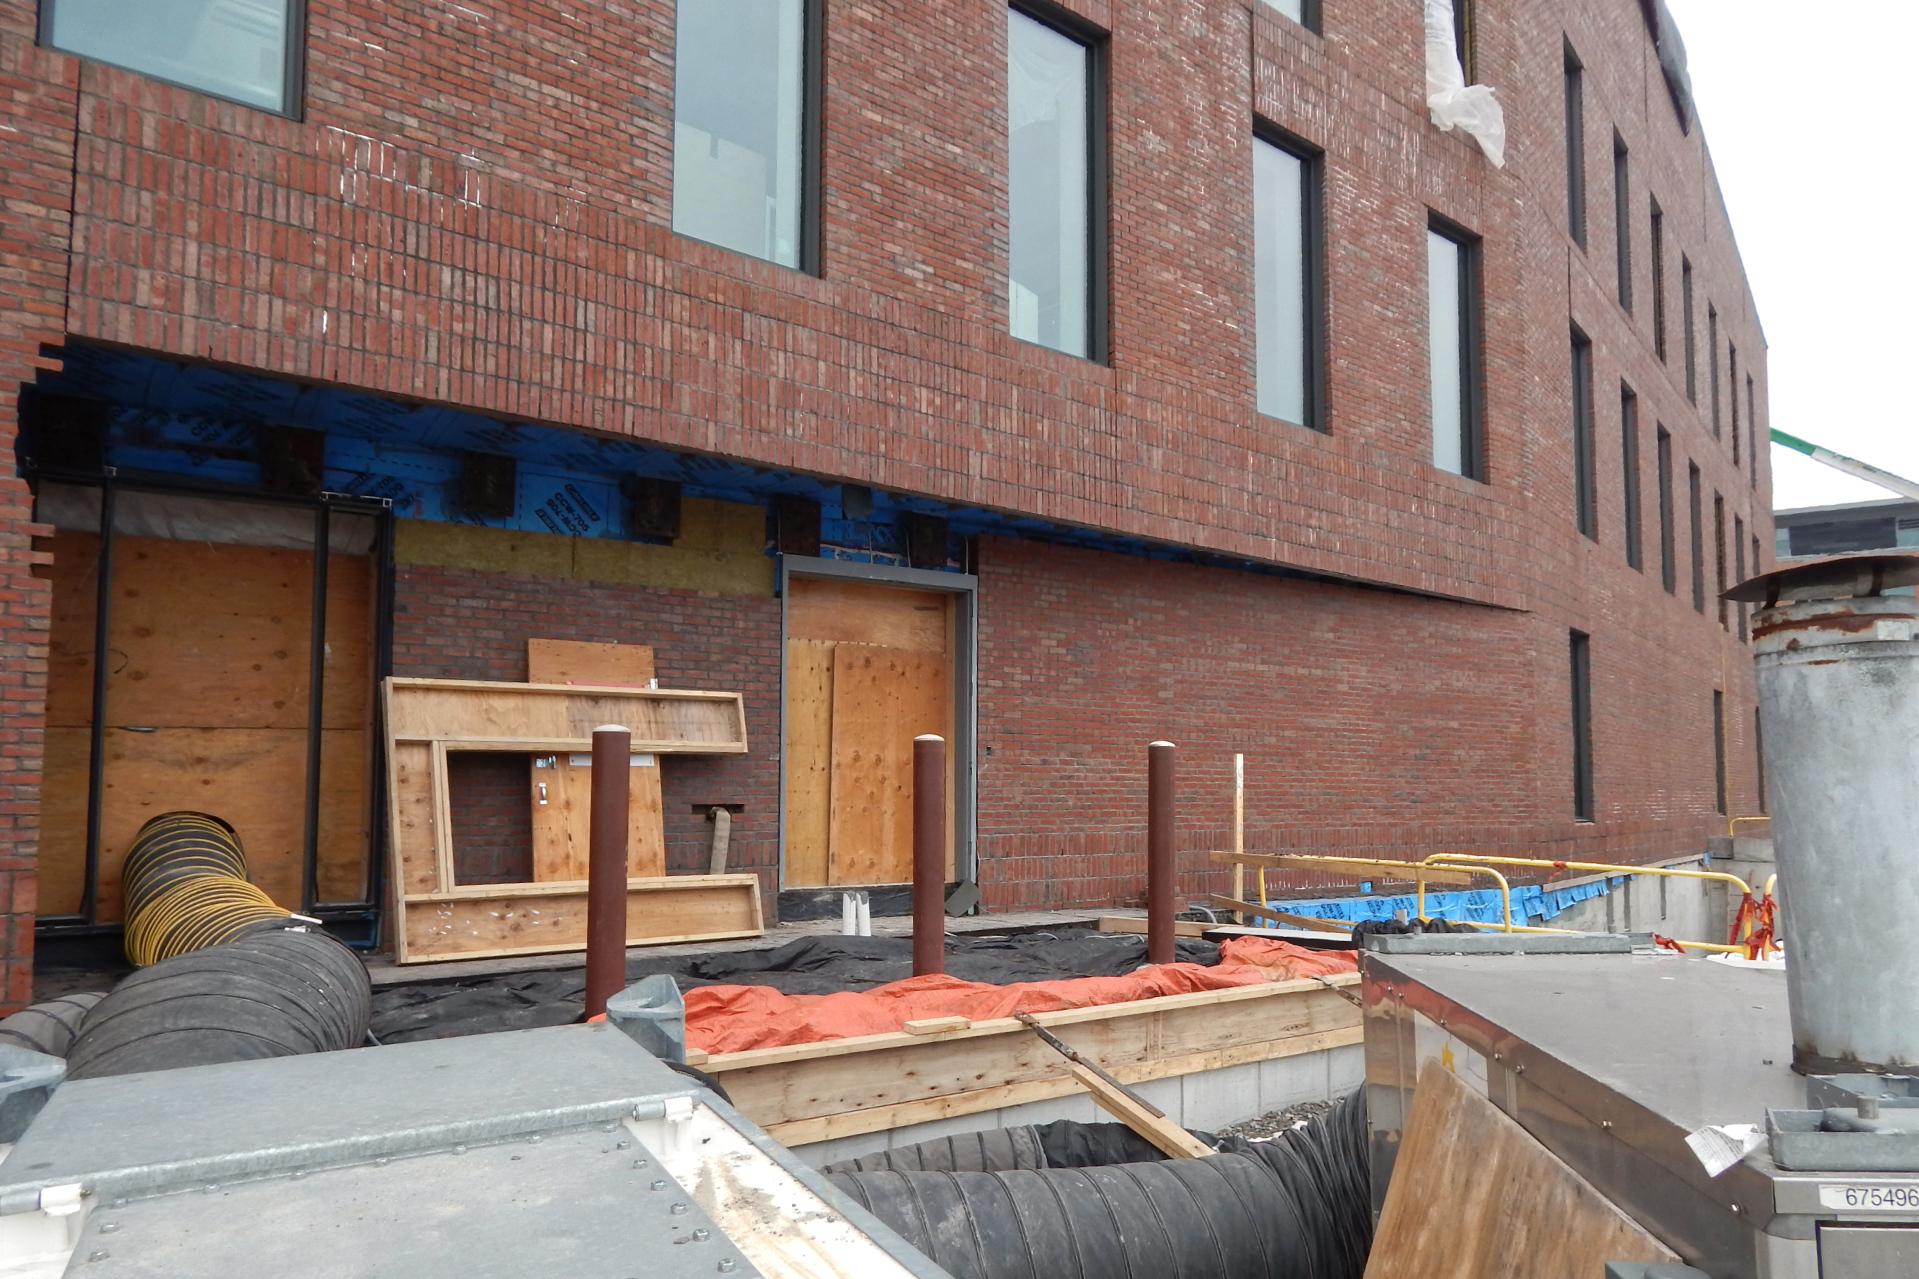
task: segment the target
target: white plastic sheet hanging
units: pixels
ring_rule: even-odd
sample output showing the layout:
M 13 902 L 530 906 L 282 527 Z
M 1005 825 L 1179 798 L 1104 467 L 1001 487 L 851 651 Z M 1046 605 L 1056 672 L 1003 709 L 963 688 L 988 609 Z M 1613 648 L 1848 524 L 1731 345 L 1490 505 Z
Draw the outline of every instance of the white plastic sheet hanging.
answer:
M 1495 167 L 1503 167 L 1505 132 L 1503 112 L 1490 85 L 1467 85 L 1457 43 L 1453 0 L 1424 0 L 1427 99 L 1432 120 L 1443 132 L 1462 132 L 1474 138 Z

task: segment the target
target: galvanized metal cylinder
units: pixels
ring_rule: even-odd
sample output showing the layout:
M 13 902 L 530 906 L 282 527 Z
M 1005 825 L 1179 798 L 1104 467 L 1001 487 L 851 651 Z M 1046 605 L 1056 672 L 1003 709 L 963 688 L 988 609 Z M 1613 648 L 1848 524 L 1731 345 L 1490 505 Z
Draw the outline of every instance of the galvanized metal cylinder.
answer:
M 1919 1064 L 1919 638 L 1919 601 L 1907 595 L 1787 602 L 1759 611 L 1754 622 L 1755 660 L 1773 833 L 1780 880 L 1779 897 L 1796 1068 L 1807 1074 L 1867 1069 L 1908 1071 Z

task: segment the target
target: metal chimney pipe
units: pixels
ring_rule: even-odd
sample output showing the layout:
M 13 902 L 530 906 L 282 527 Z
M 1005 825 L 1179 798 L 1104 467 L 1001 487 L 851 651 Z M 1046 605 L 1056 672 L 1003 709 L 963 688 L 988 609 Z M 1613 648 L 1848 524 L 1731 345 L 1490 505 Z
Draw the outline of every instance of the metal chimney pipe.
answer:
M 1175 894 L 1176 890 L 1174 774 L 1175 744 L 1157 740 L 1148 746 L 1148 871 L 1147 904 L 1148 913 L 1147 962 L 1155 965 L 1175 962 Z
M 604 1015 L 608 1000 L 625 986 L 624 960 L 627 932 L 628 822 L 631 735 L 620 725 L 605 725 L 593 730 L 592 743 L 585 992 L 586 1016 Z
M 1919 599 L 1878 594 L 1884 587 L 1919 579 L 1919 560 L 1877 556 L 1781 570 L 1730 591 L 1764 605 L 1754 618 L 1754 651 L 1780 898 L 1795 1068 L 1807 1074 L 1868 1070 L 1911 1072 L 1919 1056 L 1919 857 Z M 1830 581 L 1842 564 L 1854 586 Z
M 928 734 L 914 738 L 913 843 L 913 975 L 934 974 L 944 972 L 944 921 L 946 858 L 946 775 L 945 742 L 940 736 Z

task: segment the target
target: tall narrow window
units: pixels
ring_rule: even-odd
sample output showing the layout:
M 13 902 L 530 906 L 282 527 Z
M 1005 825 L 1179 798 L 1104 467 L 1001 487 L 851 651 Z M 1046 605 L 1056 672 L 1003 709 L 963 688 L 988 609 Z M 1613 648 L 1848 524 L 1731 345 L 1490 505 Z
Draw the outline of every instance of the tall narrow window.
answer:
M 1664 280 L 1664 241 L 1663 212 L 1656 199 L 1650 199 L 1649 246 L 1653 300 L 1653 332 L 1655 353 L 1662 362 L 1667 359 L 1667 331 L 1666 298 Z
M 1689 402 L 1697 403 L 1695 306 L 1692 267 L 1689 260 L 1682 253 L 1681 268 L 1682 313 L 1686 394 Z
M 212 95 L 283 114 L 297 114 L 304 3 L 300 0 L 49 0 L 43 5 L 42 40 L 52 47 Z
M 1429 322 L 1429 366 L 1433 439 L 1433 460 L 1435 467 L 1476 479 L 1483 478 L 1479 437 L 1477 243 L 1464 231 L 1434 215 L 1428 225 Z
M 1573 805 L 1575 821 L 1590 821 L 1594 819 L 1594 783 L 1590 659 L 1590 636 L 1576 630 L 1570 633 L 1570 690 L 1573 757 Z
M 1715 689 L 1712 696 L 1713 730 L 1715 774 L 1716 811 L 1722 815 L 1728 813 L 1727 758 L 1726 727 L 1724 713 L 1724 693 Z
M 1642 572 L 1640 454 L 1637 415 L 1637 396 L 1629 386 L 1622 382 L 1620 399 L 1622 480 L 1625 556 L 1629 567 Z
M 1323 430 L 1319 401 L 1321 347 L 1317 226 L 1319 204 L 1318 163 L 1305 149 L 1263 137 L 1254 140 L 1255 288 L 1258 411 L 1262 414 Z
M 1267 6 L 1309 29 L 1318 30 L 1318 0 L 1263 0 Z
M 1010 332 L 1016 337 L 1076 356 L 1094 355 L 1095 215 L 1094 169 L 1096 68 L 1094 47 L 1017 9 L 1008 9 L 1009 232 L 1010 269 L 1008 309 Z
M 1722 436 L 1720 378 L 1718 352 L 1717 316 L 1716 309 L 1709 304 L 1707 310 L 1708 329 L 1707 348 L 1709 371 L 1711 422 L 1713 434 L 1716 439 Z
M 1455 47 L 1461 65 L 1463 77 L 1467 85 L 1477 83 L 1475 37 L 1475 0 L 1453 0 Z
M 1728 611 L 1724 593 L 1729 587 L 1725 501 L 1717 491 L 1713 496 L 1712 514 L 1715 563 L 1715 592 L 1717 621 L 1723 630 L 1728 624 Z
M 1734 562 L 1734 583 L 1745 582 L 1747 575 L 1746 565 L 1747 561 L 1745 523 L 1742 517 L 1735 515 L 1733 540 Z M 1747 616 L 1746 606 L 1743 602 L 1735 605 L 1739 639 L 1743 643 L 1748 641 Z
M 806 0 L 680 0 L 676 27 L 673 228 L 677 233 L 790 267 L 802 266 L 806 104 Z
M 1762 816 L 1768 812 L 1767 784 L 1762 726 L 1759 709 L 1755 706 L 1753 726 L 1754 730 L 1755 776 L 1758 807 L 1758 811 Z
M 1574 241 L 1583 248 L 1586 243 L 1586 220 L 1584 176 L 1583 119 L 1583 66 L 1568 42 L 1564 47 L 1564 92 L 1567 216 L 1568 231 Z
M 1739 466 L 1741 459 L 1741 436 L 1740 407 L 1738 389 L 1739 381 L 1736 345 L 1728 342 L 1729 359 L 1730 403 L 1732 448 L 1734 465 Z
M 1757 437 L 1755 389 L 1753 376 L 1748 372 L 1745 383 L 1747 410 L 1747 422 L 1750 464 L 1748 468 L 1749 487 L 1756 490 L 1760 459 L 1759 442 Z
M 1656 426 L 1656 451 L 1662 585 L 1667 593 L 1676 594 L 1676 552 L 1673 453 L 1670 433 L 1662 426 Z
M 1628 148 L 1616 130 L 1613 136 L 1613 168 L 1615 203 L 1616 274 L 1618 298 L 1622 308 L 1629 312 L 1633 309 L 1631 254 L 1631 213 Z
M 1570 369 L 1571 383 L 1572 436 L 1575 521 L 1579 532 L 1596 541 L 1598 537 L 1598 518 L 1594 468 L 1592 358 L 1591 341 L 1575 327 L 1572 331 Z
M 1702 479 L 1700 468 L 1689 461 L 1689 506 L 1691 539 L 1693 608 L 1703 614 L 1705 607 L 1705 566 Z

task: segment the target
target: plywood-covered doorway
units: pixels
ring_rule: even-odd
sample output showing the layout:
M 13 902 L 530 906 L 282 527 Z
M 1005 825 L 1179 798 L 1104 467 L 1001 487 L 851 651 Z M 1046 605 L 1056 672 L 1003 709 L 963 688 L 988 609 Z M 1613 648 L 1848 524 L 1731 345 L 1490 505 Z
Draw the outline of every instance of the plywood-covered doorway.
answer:
M 269 502 L 203 494 L 43 482 L 37 516 L 54 527 L 47 722 L 39 870 L 41 919 L 54 926 L 104 927 L 121 921 L 120 866 L 136 831 L 152 815 L 179 808 L 212 812 L 236 825 L 252 878 L 284 908 L 333 914 L 371 909 L 374 779 L 373 690 L 380 644 L 380 555 L 385 517 L 356 503 Z M 331 551 L 322 561 L 312 550 L 322 536 Z M 102 544 L 102 510 L 111 520 L 112 536 Z
M 964 595 L 950 589 L 921 589 L 917 584 L 787 573 L 786 620 L 783 885 L 790 888 L 899 884 L 910 880 L 912 857 L 912 738 L 937 733 L 949 743 L 947 878 L 961 877 L 956 850 L 962 845 L 968 708 L 961 703 L 971 643 Z

